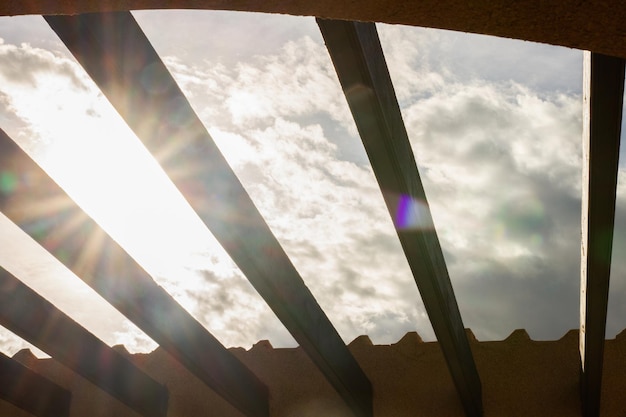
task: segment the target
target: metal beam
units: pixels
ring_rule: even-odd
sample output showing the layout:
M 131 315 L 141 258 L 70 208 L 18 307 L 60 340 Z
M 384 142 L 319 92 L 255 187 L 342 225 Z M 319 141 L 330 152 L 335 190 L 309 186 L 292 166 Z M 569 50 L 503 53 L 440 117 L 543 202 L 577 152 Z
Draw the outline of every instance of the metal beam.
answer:
M 0 266 L 0 325 L 43 350 L 59 362 L 83 377 L 139 413 L 147 417 L 165 417 L 167 413 L 168 392 L 166 388 L 144 373 L 121 354 L 109 347 Z
M 33 14 L 74 14 L 112 11 L 154 9 L 208 9 L 289 14 L 297 16 L 318 16 L 331 19 L 378 22 L 428 27 L 483 34 L 540 42 L 580 49 L 588 49 L 612 55 L 626 57 L 626 36 L 622 22 L 626 21 L 626 8 L 621 0 L 584 1 L 572 0 L 516 0 L 465 1 L 461 0 L 423 0 L 417 1 L 395 0 L 386 1 L 374 0 L 315 0 L 266 1 L 250 0 L 96 0 L 69 1 L 55 0 L 42 1 L 1 0 L 0 5 L 0 15 Z
M 69 417 L 70 411 L 71 393 L 63 388 L 14 360 L 0 353 L 0 398 L 37 417 Z
M 269 412 L 268 390 L 258 378 L 199 323 L 164 290 L 154 282 L 150 275 L 73 202 L 69 196 L 21 149 L 0 129 L 0 170 L 7 179 L 7 186 L 0 188 L 0 210 L 27 233 L 147 334 L 171 355 L 208 386 L 245 414 L 254 417 L 267 417 Z M 59 211 L 43 216 L 31 215 L 31 208 L 47 204 L 52 199 Z
M 241 270 L 301 346 L 358 417 L 372 416 L 372 401 L 371 384 L 318 304 L 223 156 L 176 83 L 130 13 L 111 13 L 74 16 L 47 16 L 48 22 L 144 144 L 157 158 L 165 171 Z M 180 174 L 183 166 L 186 173 L 194 173 L 189 175 Z
M 467 416 L 480 416 L 482 412 L 481 385 L 455 297 L 414 157 L 400 111 L 376 29 L 375 24 L 317 19 L 318 23 L 344 92 L 388 209 L 394 221 L 397 233 L 420 292 L 435 333 L 442 349 Z
M 605 334 L 613 235 L 622 112 L 624 85 L 624 59 L 588 52 L 584 52 L 583 90 L 583 168 L 581 226 L 582 230 L 581 263 L 580 333 L 581 387 L 583 413 L 585 417 L 599 417 Z

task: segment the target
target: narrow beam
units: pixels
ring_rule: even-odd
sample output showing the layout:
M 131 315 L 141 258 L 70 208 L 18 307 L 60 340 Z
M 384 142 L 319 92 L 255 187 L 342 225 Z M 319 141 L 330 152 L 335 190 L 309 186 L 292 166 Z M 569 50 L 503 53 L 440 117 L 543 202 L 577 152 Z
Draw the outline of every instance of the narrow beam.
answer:
M 37 417 L 69 417 L 70 411 L 71 393 L 16 361 L 0 353 L 0 398 Z
M 111 13 L 74 16 L 47 16 L 48 22 L 144 144 L 157 158 L 165 171 L 241 270 L 301 346 L 358 417 L 372 416 L 372 401 L 371 384 L 318 304 L 223 156 L 176 83 L 130 13 Z
M 581 387 L 583 413 L 585 417 L 599 417 L 605 333 L 611 261 L 619 154 L 624 85 L 624 59 L 586 52 L 584 56 L 583 89 L 583 166 L 581 226 L 582 230 L 581 261 L 580 333 Z
M 246 415 L 253 417 L 267 417 L 269 412 L 268 390 L 258 378 L 170 296 L 167 292 L 155 283 L 147 272 L 138 264 L 90 218 L 67 195 L 41 168 L 0 129 L 0 171 L 7 180 L 5 186 L 0 189 L 0 210 L 15 223 L 147 334 L 193 374 Z M 39 215 L 41 206 L 58 208 L 56 212 Z
M 0 324 L 23 339 L 28 341 L 53 357 L 59 362 L 83 377 L 142 415 L 149 417 L 165 417 L 167 413 L 168 390 L 140 370 L 121 354 L 109 347 L 0 266 Z
M 399 238 L 418 287 L 435 333 L 442 349 L 467 416 L 480 416 L 482 411 L 481 384 L 472 355 L 426 198 L 412 150 L 402 118 L 376 29 L 375 24 L 317 19 L 318 23 L 344 92 L 388 209 L 394 221 Z
M 202 9 L 231 10 L 313 16 L 318 16 L 330 19 L 379 22 L 445 29 L 533 41 L 575 48 L 592 50 L 616 56 L 626 57 L 626 34 L 623 29 L 623 23 L 626 19 L 626 8 L 621 0 L 592 0 L 583 2 L 575 0 L 516 0 L 465 1 L 461 0 L 423 0 L 417 1 L 395 0 L 390 1 L 368 0 L 315 0 L 266 1 L 250 0 L 90 0 L 75 1 L 53 0 L 43 1 L 1 0 L 0 5 L 0 15 L 35 14 L 73 14 L 112 11 L 151 9 Z

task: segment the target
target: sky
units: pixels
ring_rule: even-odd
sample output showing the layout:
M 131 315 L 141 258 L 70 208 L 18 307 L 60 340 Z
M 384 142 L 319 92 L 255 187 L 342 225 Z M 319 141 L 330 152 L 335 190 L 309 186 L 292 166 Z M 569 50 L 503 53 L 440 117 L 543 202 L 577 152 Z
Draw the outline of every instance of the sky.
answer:
M 465 325 L 481 340 L 502 340 L 516 328 L 525 328 L 533 339 L 553 340 L 578 327 L 580 271 L 580 220 L 582 52 L 554 46 L 438 30 L 378 24 L 378 31 Z M 217 11 L 147 11 L 133 13 L 324 311 L 346 343 L 365 333 L 378 344 L 396 343 L 407 331 L 417 331 L 426 341 L 435 339 L 416 286 L 399 243 L 314 18 Z M 150 155 L 41 17 L 0 17 L 0 127 L 25 149 L 101 226 L 224 345 L 248 347 L 266 338 L 276 347 L 295 346 L 295 342 L 163 173 L 156 159 Z M 4 216 L 0 216 L 0 264 L 110 345 L 123 343 L 133 352 L 151 351 L 155 344 Z M 620 255 L 626 248 L 625 168 L 620 165 L 607 337 L 613 337 L 626 326 L 626 258 Z M 0 327 L 0 350 L 11 355 L 28 344 Z

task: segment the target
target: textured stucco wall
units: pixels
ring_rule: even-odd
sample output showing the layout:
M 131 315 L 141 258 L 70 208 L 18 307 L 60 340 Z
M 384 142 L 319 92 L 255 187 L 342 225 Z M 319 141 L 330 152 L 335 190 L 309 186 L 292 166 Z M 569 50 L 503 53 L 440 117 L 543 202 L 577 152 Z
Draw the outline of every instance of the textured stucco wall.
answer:
M 578 330 L 573 330 L 557 341 L 531 341 L 525 331 L 517 330 L 504 341 L 478 342 L 470 332 L 470 341 L 482 382 L 485 417 L 516 416 L 580 416 L 579 387 Z M 417 416 L 430 417 L 463 416 L 462 409 L 437 342 L 422 343 L 417 334 L 410 333 L 393 345 L 372 345 L 367 337 L 359 337 L 348 346 L 371 381 L 374 389 L 374 416 L 379 417 L 402 417 Z M 232 350 L 269 387 L 271 417 L 311 417 L 316 416 L 347 417 L 351 414 L 331 387 L 323 378 L 301 349 L 273 349 L 269 343 L 262 341 L 249 350 L 237 349 Z M 132 360 L 154 378 L 167 385 L 170 392 L 168 416 L 200 416 L 241 417 L 240 413 L 202 384 L 161 350 L 157 349 L 153 353 L 132 355 Z M 134 412 L 51 359 L 37 360 L 26 350 L 15 355 L 16 359 L 73 392 L 72 416 L 138 416 Z M 615 340 L 607 340 L 602 398 L 602 416 L 619 416 L 626 410 L 626 396 L 622 394 L 626 372 L 626 334 L 620 334 Z M 7 404 L 0 402 L 0 416 L 13 415 Z
M 385 22 L 446 29 L 542 42 L 626 57 L 626 2 L 619 0 L 541 0 L 489 0 L 425 0 L 417 1 L 395 0 L 382 1 L 378 0 L 262 0 L 53 0 L 43 1 L 1 0 L 0 5 L 0 15 L 39 14 L 68 14 L 100 11 L 146 9 L 207 9 L 249 11 L 315 16 L 338 19 Z

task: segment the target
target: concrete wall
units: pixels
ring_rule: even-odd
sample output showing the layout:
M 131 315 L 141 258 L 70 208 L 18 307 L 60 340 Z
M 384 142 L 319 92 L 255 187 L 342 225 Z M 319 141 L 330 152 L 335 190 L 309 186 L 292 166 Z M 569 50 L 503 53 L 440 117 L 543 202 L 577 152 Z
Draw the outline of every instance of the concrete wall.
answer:
M 485 417 L 516 416 L 580 416 L 579 387 L 578 330 L 572 330 L 558 341 L 532 341 L 524 330 L 517 330 L 504 341 L 478 342 L 470 332 L 470 341 L 482 382 Z M 416 333 L 409 333 L 393 345 L 373 345 L 365 335 L 358 338 L 348 346 L 371 381 L 374 389 L 374 416 L 379 417 L 430 417 L 463 416 L 462 409 L 437 342 L 423 343 Z M 267 341 L 261 341 L 248 351 L 238 348 L 232 350 L 270 389 L 271 417 L 311 417 L 315 416 L 342 417 L 352 416 L 338 396 L 317 370 L 301 349 L 273 349 Z M 168 416 L 201 416 L 242 417 L 239 412 L 211 391 L 158 348 L 153 353 L 129 355 L 136 364 L 154 378 L 167 385 L 170 392 Z M 72 416 L 138 416 L 134 412 L 51 359 L 37 359 L 27 350 L 14 355 L 16 359 L 73 392 Z M 626 331 L 606 343 L 601 416 L 619 416 L 626 410 L 626 396 L 623 391 L 626 368 Z M 26 416 L 0 401 L 0 416 Z

